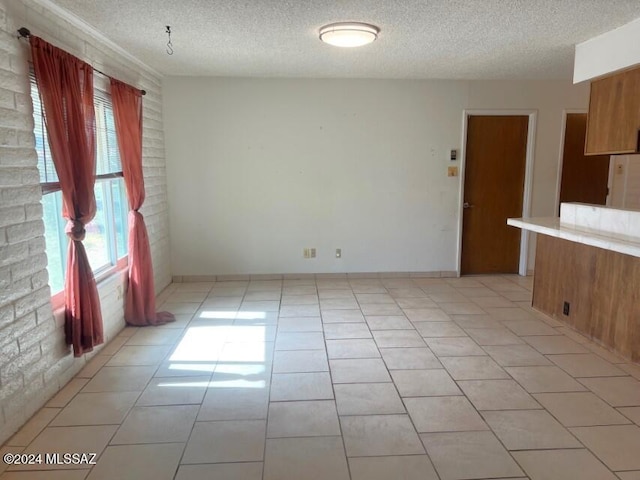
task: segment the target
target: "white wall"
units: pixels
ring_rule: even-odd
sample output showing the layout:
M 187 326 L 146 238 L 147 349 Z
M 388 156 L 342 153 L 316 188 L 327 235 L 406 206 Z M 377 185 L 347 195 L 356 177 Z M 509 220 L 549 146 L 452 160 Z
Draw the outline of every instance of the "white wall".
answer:
M 640 63 L 640 50 L 638 46 L 640 42 L 640 17 L 632 22 L 576 45 L 574 65 L 574 83 L 580 82 L 633 66 Z
M 589 87 L 573 86 L 568 82 L 482 82 L 448 81 L 236 79 L 169 77 L 163 83 L 172 245 L 172 270 L 175 275 L 201 275 L 320 272 L 396 271 L 431 272 L 456 270 L 459 177 L 447 178 L 449 149 L 461 147 L 462 109 L 539 109 L 532 214 L 553 216 L 562 108 L 586 108 Z M 303 247 L 317 247 L 318 259 L 306 260 L 302 258 Z M 343 248 L 343 259 L 334 259 L 335 248 Z
M 32 106 L 29 94 L 28 63 L 28 43 L 16 39 L 16 29 L 23 26 L 29 28 L 32 32 L 86 60 L 102 70 L 148 91 L 144 100 L 143 165 L 148 197 L 141 211 L 146 218 L 155 270 L 155 284 L 158 291 L 170 282 L 168 223 L 160 79 L 89 33 L 56 13 L 42 7 L 35 0 L 0 0 L 0 445 L 88 362 L 102 347 L 76 360 L 64 340 L 62 312 L 53 313 L 50 301 L 39 179 L 33 132 Z M 102 309 L 106 341 L 112 339 L 124 326 L 122 292 L 126 276 L 122 272 L 98 284 Z

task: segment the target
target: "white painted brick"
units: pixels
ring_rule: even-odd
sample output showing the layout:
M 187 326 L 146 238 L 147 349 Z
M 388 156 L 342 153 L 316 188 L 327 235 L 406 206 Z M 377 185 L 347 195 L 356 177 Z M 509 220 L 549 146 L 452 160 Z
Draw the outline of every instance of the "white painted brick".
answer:
M 26 295 L 32 291 L 30 278 L 26 278 L 16 282 L 12 282 L 10 289 L 4 289 L 0 290 L 0 306 L 4 306 L 17 299 Z
M 57 327 L 52 330 L 50 334 L 40 341 L 41 350 L 47 354 L 52 351 L 61 352 L 63 356 L 71 352 L 71 347 L 66 344 L 66 339 L 63 327 Z
M 1 328 L 13 322 L 15 318 L 15 315 L 13 305 L 10 304 L 0 308 L 0 328 Z
M 3 338 L 3 341 L 10 342 L 17 339 L 27 331 L 28 331 L 36 326 L 36 322 L 35 313 L 32 313 L 23 318 L 18 318 L 12 323 L 0 329 L 0 338 Z
M 15 93 L 14 99 L 16 111 L 27 114 L 32 115 L 33 111 L 33 107 L 31 99 L 30 93 Z
M 39 325 L 45 322 L 51 321 L 57 329 L 57 325 L 54 317 L 51 302 L 41 307 L 36 310 L 36 316 L 37 324 Z
M 166 180 L 162 177 L 149 177 L 145 179 L 145 187 L 148 192 L 149 187 L 150 188 L 155 187 L 159 188 L 160 187 L 165 187 L 166 185 Z
M 17 392 L 24 389 L 24 384 L 22 376 L 20 376 L 15 378 L 8 382 L 2 384 L 2 388 L 0 388 L 0 400 L 4 401 L 12 396 Z M 6 407 L 3 405 L 3 409 Z
M 40 358 L 23 370 L 23 379 L 25 387 L 24 397 L 33 398 L 33 395 L 39 395 L 39 392 L 35 390 L 37 384 L 37 389 L 43 388 L 44 384 L 44 373 L 43 371 L 47 365 L 51 363 L 51 359 L 44 356 L 41 356 Z
M 35 220 L 39 220 L 43 218 L 43 208 L 41 203 L 33 203 L 35 204 L 25 205 L 26 220 L 28 221 Z M 38 173 L 36 170 L 36 174 Z
M 9 244 L 8 243 L 6 236 L 6 228 L 2 227 L 1 229 L 0 227 L 0 247 L 2 247 Z
M 166 196 L 167 194 L 167 187 L 164 183 L 160 185 L 152 185 L 149 189 L 149 197 L 162 199 L 162 203 L 165 205 L 165 209 L 168 213 L 169 207 Z
M 149 208 L 152 206 L 156 206 L 159 205 L 164 207 L 164 209 L 167 209 L 167 203 L 166 198 L 165 198 L 161 196 L 149 196 L 151 197 L 145 199 L 144 207 Z
M 18 145 L 22 147 L 29 147 L 34 148 L 35 144 L 35 136 L 32 130 L 17 130 L 17 137 Z
M 1 149 L 0 165 L 7 166 L 14 166 L 23 167 L 21 166 L 33 167 L 37 167 L 37 155 L 35 150 L 31 148 L 5 148 L 7 147 Z M 39 177 L 38 179 L 35 183 L 39 183 Z
M 164 146 L 158 147 L 148 146 L 144 146 L 143 149 L 143 154 L 144 156 L 155 157 L 164 157 L 165 153 L 164 150 Z
M 14 128 L 20 130 L 33 130 L 33 116 L 18 112 L 14 109 L 4 108 L 0 108 L 0 126 L 3 127 Z
M 167 211 L 166 205 L 164 201 L 160 203 L 156 204 L 152 203 L 145 208 L 144 210 L 144 214 L 150 216 L 152 216 Z
M 30 256 L 24 260 L 11 265 L 11 276 L 13 282 L 27 277 L 30 277 L 37 272 L 41 271 L 43 265 L 46 265 L 47 261 L 46 254 L 42 253 L 41 254 Z
M 0 227 L 19 224 L 25 220 L 25 210 L 23 206 L 13 206 L 15 207 L 4 208 L 0 208 Z
M 152 167 L 144 168 L 144 173 L 145 177 L 159 176 L 160 177 L 166 177 L 166 171 L 164 166 L 159 166 L 161 167 Z
M 36 344 L 28 350 L 34 349 L 41 353 L 39 354 L 32 354 L 32 362 L 23 366 L 22 370 L 25 386 L 30 385 L 32 381 L 37 381 L 44 382 L 44 373 L 52 363 L 52 361 L 57 355 L 56 353 L 53 357 L 51 353 L 47 354 L 41 351 L 40 345 Z
M 143 139 L 143 144 L 145 147 L 149 147 L 160 148 L 164 149 L 164 141 L 160 138 L 148 138 L 148 137 Z
M 1 268 L 0 269 L 0 289 L 7 289 L 11 284 L 11 268 L 10 266 L 6 266 Z
M 19 54 L 17 55 L 10 55 L 10 69 L 13 73 L 25 75 L 29 73 L 29 62 L 25 59 L 24 55 Z
M 46 248 L 46 242 L 44 236 L 34 238 L 30 239 L 28 243 L 29 251 L 29 255 L 33 255 L 39 253 L 45 252 Z
M 42 357 L 41 349 L 38 343 L 28 348 L 20 351 L 20 355 L 12 360 L 11 362 L 0 368 L 0 382 L 4 383 L 9 382 L 15 378 L 22 375 L 25 379 L 27 378 L 26 373 L 31 373 L 30 366 Z
M 35 345 L 38 345 L 49 336 L 54 336 L 53 333 L 56 328 L 52 319 L 50 322 L 46 322 L 38 325 L 33 329 L 25 333 L 20 337 L 18 339 L 19 348 L 21 353 Z
M 15 432 L 18 428 L 16 426 L 20 427 L 30 418 L 26 413 L 24 406 L 20 406 L 20 411 L 15 411 L 9 410 L 8 406 L 3 405 L 2 410 L 2 416 L 5 422 L 2 428 L 0 431 L 11 431 Z
M 37 168 L 22 168 L 22 185 L 33 184 L 40 184 L 40 176 L 39 172 Z
M 156 119 L 158 118 L 153 118 L 143 117 L 143 121 L 146 125 L 148 128 L 161 130 L 163 128 L 161 120 Z M 0 75 L 0 86 L 2 86 L 2 79 Z
M 156 119 L 157 120 L 162 120 L 162 105 L 156 102 L 149 102 L 145 104 L 143 112 L 143 116 Z
M 23 205 L 29 203 L 35 203 L 40 201 L 42 196 L 40 185 L 30 185 L 28 186 L 6 188 L 0 189 L 0 194 L 3 206 Z
M 0 308 L 10 307 L 27 314 L 0 327 L 0 342 L 8 346 L 0 352 L 0 358 L 12 362 L 16 356 L 16 346 L 28 355 L 22 364 L 28 363 L 22 377 L 0 387 L 2 400 L 0 442 L 5 440 L 87 362 L 100 348 L 76 360 L 65 342 L 63 324 L 52 312 L 47 281 L 45 247 L 42 226 L 41 195 L 34 148 L 33 121 L 30 104 L 25 45 L 15 39 L 14 28 L 26 24 L 43 37 L 115 76 L 147 90 L 149 94 L 144 98 L 143 160 L 145 179 L 148 183 L 149 209 L 153 214 L 148 220 L 151 248 L 157 289 L 163 289 L 171 279 L 163 122 L 161 79 L 154 74 L 143 71 L 140 67 L 61 19 L 35 0 L 22 0 L 16 15 L 25 15 L 28 20 L 17 18 L 4 18 L 2 9 L 4 0 L 0 0 L 0 90 L 0 114 L 0 166 L 22 168 L 20 182 L 12 173 L 10 186 L 0 188 Z M 122 299 L 118 300 L 115 291 L 124 281 L 121 275 L 98 285 L 103 309 L 104 330 L 109 339 L 124 327 Z M 35 356 L 36 346 L 43 355 L 28 364 Z M 18 276 L 8 285 L 11 275 Z M 0 185 L 4 185 L 1 171 Z
M 164 157 L 150 157 L 148 156 L 143 158 L 143 168 L 145 169 L 151 167 L 156 167 L 163 166 L 165 165 L 165 161 Z M 154 176 L 148 175 L 146 175 L 145 178 L 154 178 Z M 165 178 L 163 177 L 157 177 L 160 178 Z
M 19 379 L 23 379 L 24 378 L 22 374 L 19 362 L 24 358 L 25 361 L 29 358 L 25 356 L 19 356 L 15 358 L 14 357 L 13 361 L 8 363 L 0 368 L 0 384 L 9 384 Z M 39 346 L 35 346 L 38 348 L 29 353 L 33 354 L 35 351 L 40 357 L 41 354 Z
M 0 70 L 0 88 L 4 88 L 18 93 L 30 94 L 30 86 L 25 76 L 16 74 L 10 71 L 6 70 Z
M 15 357 L 19 354 L 19 349 L 18 342 L 14 340 L 14 341 L 6 343 L 0 346 L 0 366 L 6 365 L 8 363 Z
M 62 329 L 64 328 L 65 320 L 65 314 L 64 307 L 60 308 L 57 308 L 59 309 L 53 311 L 54 322 L 55 324 L 57 329 Z
M 163 136 L 163 131 L 158 129 L 146 127 L 143 123 L 143 142 L 147 140 L 148 139 L 152 139 L 160 141 L 163 141 L 164 135 Z
M 43 378 L 46 383 L 53 381 L 53 379 L 61 375 L 64 375 L 65 372 L 72 367 L 74 363 L 74 359 L 71 355 L 67 355 L 57 362 L 52 365 L 49 369 L 45 370 Z
M 15 311 L 15 316 L 19 318 L 29 313 L 33 312 L 38 308 L 50 302 L 51 296 L 49 287 L 46 286 L 37 291 L 32 293 L 27 296 L 15 301 L 14 305 Z
M 34 412 L 26 413 L 30 411 L 25 407 L 25 399 L 31 399 L 39 395 L 44 386 L 42 375 L 29 380 L 28 382 L 23 380 L 23 390 L 18 394 L 14 394 L 6 397 L 3 401 L 3 408 L 6 414 L 13 415 L 22 412 L 24 424 L 30 417 Z
M 18 186 L 23 185 L 22 169 L 18 168 L 8 168 L 0 166 L 0 188 L 7 186 Z M 0 155 L 5 152 L 1 151 L 6 149 L 0 150 Z
M 0 130 L 0 146 L 5 147 L 5 146 L 12 147 L 18 146 L 18 135 L 16 130 L 11 128 L 2 127 Z
M 7 227 L 7 239 L 10 245 L 12 244 L 25 241 L 44 234 L 44 225 L 41 219 L 36 221 L 26 222 L 18 225 L 14 225 Z
M 31 412 L 30 417 L 37 412 L 40 408 L 44 407 L 47 402 L 61 389 L 59 381 L 52 381 L 54 382 L 45 383 L 39 392 L 37 392 L 33 399 L 28 402 L 25 407 L 27 412 Z M 68 378 L 62 385 L 63 386 L 72 378 Z
M 21 242 L 23 243 L 13 244 L 14 245 L 9 244 L 4 246 L 0 246 L 0 266 L 7 265 L 15 263 L 24 259 L 28 256 L 29 252 L 28 242 Z
M 52 395 L 47 397 L 47 401 L 56 393 L 65 386 L 69 382 L 74 378 L 77 373 L 78 369 L 78 365 L 82 358 L 78 359 L 74 359 L 74 362 L 71 367 L 62 372 L 56 377 L 52 377 L 46 385 L 51 388 L 56 387 Z M 49 376 L 45 377 L 48 378 Z
M 31 283 L 33 290 L 37 290 L 43 287 L 48 285 L 49 276 L 48 275 L 48 271 L 44 268 L 34 273 L 31 277 Z M 43 268 L 46 263 L 40 264 L 39 267 Z M 46 254 L 45 257 L 46 259 Z
M 0 51 L 6 51 L 13 54 L 17 54 L 20 47 L 16 38 L 13 34 L 5 31 L 0 31 Z
M 13 91 L 4 88 L 0 88 L 0 107 L 5 108 L 11 109 L 15 108 L 15 95 Z M 1 56 L 0 58 L 0 64 L 1 62 Z
M 147 94 L 145 96 L 145 103 L 150 104 L 154 103 L 157 104 L 162 104 L 162 100 L 161 96 L 157 93 L 161 90 L 159 89 L 149 87 L 147 90 Z

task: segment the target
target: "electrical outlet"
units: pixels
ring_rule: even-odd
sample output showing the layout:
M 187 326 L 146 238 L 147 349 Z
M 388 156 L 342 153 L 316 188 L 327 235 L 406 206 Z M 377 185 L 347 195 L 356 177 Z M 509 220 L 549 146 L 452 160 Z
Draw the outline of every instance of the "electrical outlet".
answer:
M 563 306 L 563 313 L 566 317 L 567 316 L 570 314 L 570 303 L 566 301 L 564 301 Z
M 316 258 L 316 248 L 310 248 L 310 257 L 312 258 Z
M 337 248 L 335 254 L 336 258 L 340 258 L 342 257 L 342 253 L 340 248 Z

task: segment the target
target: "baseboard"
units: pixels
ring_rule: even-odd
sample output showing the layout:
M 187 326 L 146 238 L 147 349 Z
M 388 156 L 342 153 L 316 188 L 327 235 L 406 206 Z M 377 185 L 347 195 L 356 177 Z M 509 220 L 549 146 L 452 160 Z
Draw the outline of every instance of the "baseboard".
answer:
M 427 272 L 355 272 L 333 273 L 297 273 L 275 274 L 232 274 L 210 275 L 173 275 L 173 283 L 211 282 L 222 281 L 257 281 L 280 280 L 324 279 L 381 279 L 404 278 L 452 278 L 458 276 L 456 271 L 431 271 Z

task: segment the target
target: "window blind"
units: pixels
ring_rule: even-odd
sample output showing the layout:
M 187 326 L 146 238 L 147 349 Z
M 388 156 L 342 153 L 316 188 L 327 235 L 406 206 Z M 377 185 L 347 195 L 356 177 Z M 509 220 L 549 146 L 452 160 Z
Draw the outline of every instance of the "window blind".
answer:
M 46 133 L 44 110 L 38 90 L 34 72 L 31 70 L 30 77 L 31 89 L 30 91 L 33 104 L 34 130 L 36 148 L 38 160 L 38 168 L 40 176 L 40 183 L 55 183 L 59 182 L 53 161 L 48 141 L 48 137 Z
M 94 94 L 94 102 L 96 113 L 96 146 L 97 150 L 96 163 L 96 174 L 101 175 L 119 173 L 123 172 L 118 148 L 112 104 L 110 95 L 103 91 L 95 89 Z
M 95 137 L 96 147 L 96 176 L 114 174 L 121 175 L 122 169 L 118 148 L 112 104 L 110 95 L 102 90 L 94 89 L 94 105 L 96 117 L 96 133 Z M 46 130 L 44 109 L 40 98 L 34 73 L 32 70 L 30 74 L 31 88 L 31 95 L 34 111 L 34 131 L 40 178 L 40 183 L 49 184 L 59 182 L 51 154 Z

